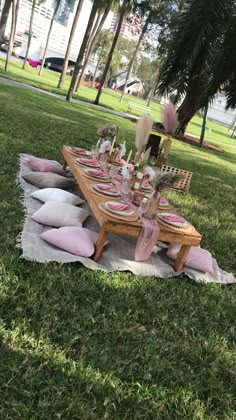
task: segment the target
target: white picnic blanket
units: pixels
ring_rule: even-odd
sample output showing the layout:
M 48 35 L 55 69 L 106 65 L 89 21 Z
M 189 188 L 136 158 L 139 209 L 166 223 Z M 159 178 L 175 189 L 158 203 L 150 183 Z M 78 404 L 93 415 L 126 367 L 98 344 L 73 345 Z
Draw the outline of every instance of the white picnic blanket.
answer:
M 162 251 L 156 254 L 153 253 L 147 261 L 139 262 L 134 262 L 134 255 L 137 238 L 109 234 L 108 238 L 110 242 L 104 249 L 98 263 L 91 259 L 77 256 L 59 249 L 51 245 L 39 238 L 39 234 L 51 228 L 40 224 L 31 219 L 31 215 L 40 208 L 43 204 L 29 195 L 39 189 L 23 180 L 22 176 L 31 170 L 27 164 L 26 159 L 31 156 L 22 153 L 20 156 L 20 171 L 17 179 L 18 183 L 23 190 L 23 203 L 25 210 L 25 217 L 23 229 L 17 238 L 18 246 L 22 248 L 22 258 L 32 261 L 36 261 L 40 263 L 46 263 L 52 261 L 60 263 L 73 263 L 78 262 L 82 264 L 86 267 L 93 270 L 100 270 L 108 272 L 119 271 L 130 271 L 136 275 L 149 276 L 154 276 L 158 278 L 168 278 L 185 274 L 190 278 L 199 282 L 236 283 L 236 278 L 231 274 L 220 269 L 215 258 L 213 261 L 214 275 L 183 267 L 182 273 L 177 273 L 172 269 L 173 261 L 166 257 L 165 253 Z M 85 227 L 98 232 L 99 227 L 94 217 L 90 216 L 84 224 Z M 83 197 L 76 183 L 72 192 Z M 89 210 L 87 203 L 80 206 Z

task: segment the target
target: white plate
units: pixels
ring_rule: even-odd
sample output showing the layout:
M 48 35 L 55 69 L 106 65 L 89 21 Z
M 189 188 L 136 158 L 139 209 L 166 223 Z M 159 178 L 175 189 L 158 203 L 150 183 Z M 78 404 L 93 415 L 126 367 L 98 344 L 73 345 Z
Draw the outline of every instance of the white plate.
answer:
M 127 210 L 123 211 L 115 210 L 109 208 L 109 204 L 113 204 L 111 205 L 117 204 L 121 204 L 123 203 L 112 201 L 106 201 L 108 202 L 103 202 L 104 207 L 109 211 L 109 212 L 114 213 L 118 215 L 125 216 L 130 216 L 134 215 L 134 211 L 132 210 Z
M 163 222 L 168 224 L 171 225 L 178 227 L 186 227 L 190 225 L 190 223 L 185 220 L 184 222 L 178 222 L 170 221 L 166 220 L 163 216 L 174 216 L 176 215 L 172 213 L 168 213 L 162 212 L 163 213 L 158 213 L 157 216 L 160 220 L 163 220 Z M 177 214 L 176 216 L 178 216 Z
M 89 169 L 84 169 L 84 170 L 87 174 L 88 175 L 94 177 L 92 178 L 105 179 L 109 179 L 109 177 L 105 175 L 106 176 L 102 176 L 96 175 L 90 172 L 93 170 Z
M 92 186 L 94 187 L 93 188 L 100 193 L 105 194 L 103 195 L 114 196 L 120 196 L 120 193 L 116 191 L 117 192 L 112 192 L 100 189 L 99 187 L 102 186 L 107 186 L 110 184 L 96 184 Z
M 81 161 L 81 159 L 88 159 L 86 158 L 77 158 L 76 161 L 77 162 L 82 165 L 96 168 L 99 168 L 99 164 L 98 163 L 96 164 L 92 163 L 94 162 L 88 163 L 90 162 L 84 163 L 86 162 Z M 88 160 L 89 162 L 89 157 Z

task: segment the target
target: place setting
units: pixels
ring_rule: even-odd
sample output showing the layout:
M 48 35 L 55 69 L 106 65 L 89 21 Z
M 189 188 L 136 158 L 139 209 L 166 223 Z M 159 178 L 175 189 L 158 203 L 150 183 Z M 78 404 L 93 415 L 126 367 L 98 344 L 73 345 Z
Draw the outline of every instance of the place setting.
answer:
M 194 230 L 194 228 L 192 224 L 191 224 L 185 219 L 177 214 L 175 214 L 167 212 L 158 212 L 157 215 L 157 219 L 159 223 L 174 230 L 181 231 L 190 232 Z
M 102 184 L 95 184 L 90 187 L 92 192 L 104 197 L 105 196 L 107 196 L 115 198 L 120 197 L 120 192 L 116 190 L 116 188 L 111 184 L 104 184 L 100 183 Z
M 122 220 L 130 221 L 134 221 L 138 220 L 138 214 L 136 214 L 134 210 L 131 209 L 129 205 L 124 202 L 112 201 L 105 201 L 99 204 L 99 208 L 105 213 L 115 218 Z
M 91 156 L 91 151 L 87 150 L 83 148 L 70 146 L 67 146 L 67 150 L 71 153 L 76 156 Z

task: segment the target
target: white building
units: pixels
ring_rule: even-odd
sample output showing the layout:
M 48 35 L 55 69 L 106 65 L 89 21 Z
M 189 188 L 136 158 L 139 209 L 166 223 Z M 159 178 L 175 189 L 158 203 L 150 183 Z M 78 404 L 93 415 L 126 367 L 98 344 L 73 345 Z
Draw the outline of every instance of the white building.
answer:
M 66 5 L 66 1 L 62 0 L 57 16 L 54 22 L 47 53 L 47 57 L 57 57 L 64 58 L 72 24 L 77 6 L 77 0 L 71 8 Z M 33 32 L 34 34 L 30 48 L 29 57 L 34 60 L 38 60 L 42 58 L 44 48 L 51 17 L 53 13 L 53 0 L 45 0 L 47 1 L 40 6 L 36 5 L 33 23 Z M 25 0 L 21 0 L 20 5 L 17 23 L 16 34 L 16 40 L 21 42 L 22 45 L 15 52 L 18 56 L 24 57 L 26 49 L 28 37 L 27 33 L 29 29 L 29 25 L 32 2 Z M 72 46 L 70 59 L 75 61 L 85 32 L 92 6 L 92 2 L 89 0 L 84 0 L 84 2 L 77 26 Z M 112 13 L 110 13 L 105 23 L 104 28 L 110 28 L 112 17 Z M 5 34 L 8 38 L 10 32 L 11 16 L 9 16 Z

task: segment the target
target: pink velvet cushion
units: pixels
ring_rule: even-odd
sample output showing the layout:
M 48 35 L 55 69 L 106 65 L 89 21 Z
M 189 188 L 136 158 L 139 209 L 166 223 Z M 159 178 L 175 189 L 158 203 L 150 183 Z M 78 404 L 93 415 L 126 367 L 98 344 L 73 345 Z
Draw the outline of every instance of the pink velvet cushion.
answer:
M 73 227 L 64 227 L 57 229 L 51 229 L 41 234 L 40 233 L 40 238 L 55 246 L 68 252 L 79 256 L 86 257 L 90 257 L 93 255 L 95 248 L 94 246 L 97 240 L 98 235 L 99 234 L 86 228 L 71 226 Z
M 64 172 L 60 164 L 58 162 L 57 164 L 49 160 L 35 157 L 32 157 L 28 159 L 27 162 L 31 168 L 35 171 L 44 172 L 51 172 L 64 176 L 66 175 L 65 170 Z
M 213 275 L 212 257 L 210 253 L 208 251 L 201 248 L 192 246 L 193 247 L 191 247 L 184 265 L 191 268 L 204 272 L 207 272 Z M 168 257 L 169 257 L 174 260 L 176 259 L 180 249 L 181 245 L 175 244 L 170 244 L 170 245 L 167 252 Z

